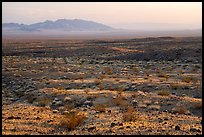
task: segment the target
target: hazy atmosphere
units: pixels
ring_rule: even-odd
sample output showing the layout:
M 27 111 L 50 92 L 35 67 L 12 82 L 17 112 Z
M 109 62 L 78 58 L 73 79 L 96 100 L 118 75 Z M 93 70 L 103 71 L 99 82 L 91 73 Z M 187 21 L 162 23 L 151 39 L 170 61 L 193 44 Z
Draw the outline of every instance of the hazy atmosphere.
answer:
M 100 2 L 2 2 L 2 23 L 8 23 L 12 22 L 17 23 L 30 24 L 38 22 L 42 22 L 46 20 L 52 20 L 54 21 L 58 19 L 80 19 L 89 20 L 102 23 L 115 28 L 129 29 L 148 30 L 185 29 L 198 29 L 202 28 L 202 3 L 200 2 L 163 2 Z

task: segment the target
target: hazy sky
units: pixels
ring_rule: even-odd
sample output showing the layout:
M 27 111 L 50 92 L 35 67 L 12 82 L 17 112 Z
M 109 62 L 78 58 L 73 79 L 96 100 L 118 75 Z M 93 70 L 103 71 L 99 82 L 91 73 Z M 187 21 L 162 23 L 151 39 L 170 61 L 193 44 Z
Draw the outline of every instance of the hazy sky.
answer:
M 202 2 L 140 2 L 2 2 L 2 19 L 3 23 L 14 22 L 19 23 L 30 24 L 38 22 L 42 22 L 46 20 L 55 20 L 64 18 L 69 19 L 81 19 L 90 20 L 105 24 L 116 28 L 133 29 L 189 29 L 202 28 Z

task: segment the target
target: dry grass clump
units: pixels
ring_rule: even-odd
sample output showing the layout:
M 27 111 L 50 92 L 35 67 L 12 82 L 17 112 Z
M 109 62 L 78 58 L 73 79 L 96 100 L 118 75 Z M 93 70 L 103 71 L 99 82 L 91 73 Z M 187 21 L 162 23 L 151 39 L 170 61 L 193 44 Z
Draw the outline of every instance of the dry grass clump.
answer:
M 191 76 L 184 76 L 183 78 L 182 76 L 182 80 L 181 78 L 182 82 L 184 82 L 189 83 L 194 80 L 193 79 Z
M 171 93 L 167 90 L 160 90 L 156 92 L 158 95 L 165 96 L 169 96 Z
M 60 125 L 63 127 L 67 128 L 69 130 L 73 130 L 78 126 L 87 118 L 84 113 L 79 112 L 75 111 L 77 112 L 69 113 L 65 114 L 63 119 L 61 120 Z

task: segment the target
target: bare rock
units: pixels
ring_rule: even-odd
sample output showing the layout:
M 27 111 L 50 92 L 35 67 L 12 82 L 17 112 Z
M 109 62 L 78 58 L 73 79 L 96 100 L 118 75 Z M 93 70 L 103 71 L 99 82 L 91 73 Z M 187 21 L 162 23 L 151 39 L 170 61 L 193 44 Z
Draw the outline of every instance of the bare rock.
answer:
M 160 106 L 158 105 L 152 105 L 148 106 L 148 109 L 153 110 L 159 110 L 160 108 Z
M 85 106 L 92 106 L 93 104 L 93 102 L 88 100 L 87 99 L 84 103 Z
M 53 110 L 53 113 L 58 113 L 60 111 L 56 110 Z
M 175 128 L 175 130 L 180 130 L 180 126 L 176 125 Z
M 54 104 L 57 106 L 62 106 L 63 105 L 62 101 L 58 101 Z
M 137 106 L 138 104 L 139 103 L 135 100 L 132 100 L 132 104 L 133 106 Z
M 116 123 L 112 122 L 111 125 L 111 127 L 113 127 L 117 125 Z
M 96 126 L 91 126 L 93 127 L 89 127 L 88 130 L 89 132 L 95 130 L 96 128 Z
M 72 102 L 72 99 L 71 98 L 67 96 L 67 97 L 64 98 L 64 102 Z
M 201 130 L 199 129 L 194 128 L 190 128 L 190 132 L 201 132 Z
M 141 108 L 146 108 L 148 106 L 145 104 L 138 104 L 138 107 Z

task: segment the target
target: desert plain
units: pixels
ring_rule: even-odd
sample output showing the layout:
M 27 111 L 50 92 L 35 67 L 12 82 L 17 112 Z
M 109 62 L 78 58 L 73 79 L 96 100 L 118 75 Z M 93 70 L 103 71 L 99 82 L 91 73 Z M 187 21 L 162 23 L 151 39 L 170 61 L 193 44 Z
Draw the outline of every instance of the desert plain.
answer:
M 2 134 L 7 135 L 102 135 L 202 135 L 202 37 L 148 37 L 146 38 L 124 39 L 84 40 L 48 39 L 3 39 L 2 44 Z

